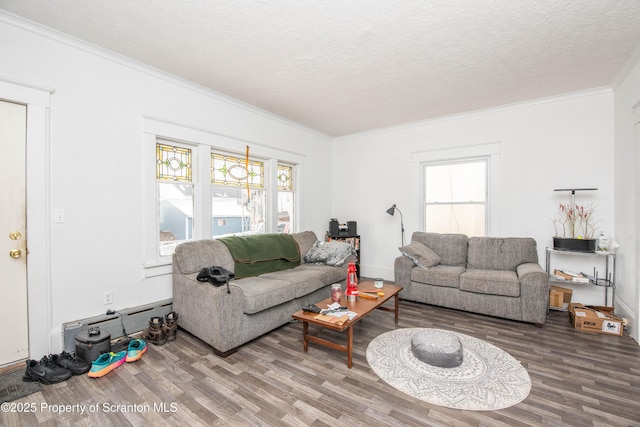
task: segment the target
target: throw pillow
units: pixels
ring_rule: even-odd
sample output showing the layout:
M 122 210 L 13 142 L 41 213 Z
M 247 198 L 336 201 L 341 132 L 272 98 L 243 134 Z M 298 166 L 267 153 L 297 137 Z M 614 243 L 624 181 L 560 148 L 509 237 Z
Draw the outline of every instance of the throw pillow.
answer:
M 310 263 L 321 263 L 332 266 L 342 266 L 347 259 L 351 256 L 356 256 L 356 253 L 353 247 L 349 244 L 345 242 L 335 241 L 326 242 L 316 241 L 314 244 L 304 257 L 305 262 Z
M 436 253 L 426 246 L 419 242 L 413 241 L 408 245 L 399 248 L 400 252 L 405 256 L 411 259 L 415 265 L 427 269 L 440 264 L 441 258 Z

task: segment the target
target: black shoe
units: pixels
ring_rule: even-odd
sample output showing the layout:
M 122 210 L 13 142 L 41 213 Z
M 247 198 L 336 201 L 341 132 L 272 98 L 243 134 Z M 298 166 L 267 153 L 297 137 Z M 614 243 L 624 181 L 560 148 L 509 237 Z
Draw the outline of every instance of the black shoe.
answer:
M 52 384 L 61 382 L 66 380 L 73 375 L 71 371 L 56 365 L 51 359 L 45 356 L 39 362 L 34 360 L 27 360 L 27 366 L 22 379 L 26 382 L 38 381 L 43 384 Z
M 83 374 L 89 371 L 92 366 L 88 363 L 79 359 L 72 355 L 68 353 L 63 351 L 60 355 L 51 355 L 50 357 L 53 362 L 58 366 L 67 369 L 72 372 L 73 375 L 78 375 Z

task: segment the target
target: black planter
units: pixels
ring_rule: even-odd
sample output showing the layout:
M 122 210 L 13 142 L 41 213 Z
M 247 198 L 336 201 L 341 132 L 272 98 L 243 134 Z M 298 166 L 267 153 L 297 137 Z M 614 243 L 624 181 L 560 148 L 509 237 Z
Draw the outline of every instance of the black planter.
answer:
M 554 249 L 559 250 L 565 251 L 588 252 L 595 252 L 596 247 L 597 239 L 584 239 L 568 238 L 554 237 L 553 239 Z

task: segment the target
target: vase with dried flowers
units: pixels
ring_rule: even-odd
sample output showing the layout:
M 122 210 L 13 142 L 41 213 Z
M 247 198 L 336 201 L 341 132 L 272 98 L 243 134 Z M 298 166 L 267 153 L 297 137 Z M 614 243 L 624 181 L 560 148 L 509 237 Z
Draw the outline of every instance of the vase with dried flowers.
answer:
M 562 250 L 592 252 L 595 251 L 597 239 L 593 239 L 596 229 L 596 222 L 594 219 L 595 206 L 591 204 L 587 205 L 578 205 L 573 202 L 571 204 L 559 204 L 558 218 L 553 220 L 555 230 L 554 243 L 554 249 Z

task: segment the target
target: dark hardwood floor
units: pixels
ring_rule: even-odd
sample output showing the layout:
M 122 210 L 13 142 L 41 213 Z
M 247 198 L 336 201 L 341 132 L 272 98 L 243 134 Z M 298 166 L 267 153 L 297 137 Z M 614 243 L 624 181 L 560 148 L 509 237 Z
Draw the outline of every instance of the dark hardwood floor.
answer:
M 376 310 L 356 326 L 353 368 L 348 370 L 344 353 L 310 344 L 308 354 L 302 351 L 302 324 L 292 322 L 244 346 L 226 359 L 215 356 L 210 347 L 184 331 L 179 331 L 177 340 L 162 346 L 152 346 L 140 361 L 123 365 L 102 378 L 74 377 L 63 383 L 45 386 L 43 391 L 15 401 L 24 408 L 35 408 L 34 412 L 0 413 L 0 426 L 44 425 L 51 426 L 139 426 L 144 425 L 201 426 L 483 426 L 640 426 L 640 346 L 630 338 L 577 332 L 572 329 L 566 312 L 552 311 L 543 327 L 409 302 L 400 301 L 400 323 L 396 326 L 390 313 Z M 510 353 L 528 370 L 532 383 L 531 393 L 524 401 L 512 407 L 496 411 L 462 411 L 431 405 L 401 393 L 378 378 L 369 367 L 365 358 L 367 344 L 377 335 L 392 329 L 405 327 L 432 327 L 452 330 L 483 339 Z M 334 339 L 345 338 L 326 331 Z M 54 409 L 63 409 L 68 412 L 57 414 Z

